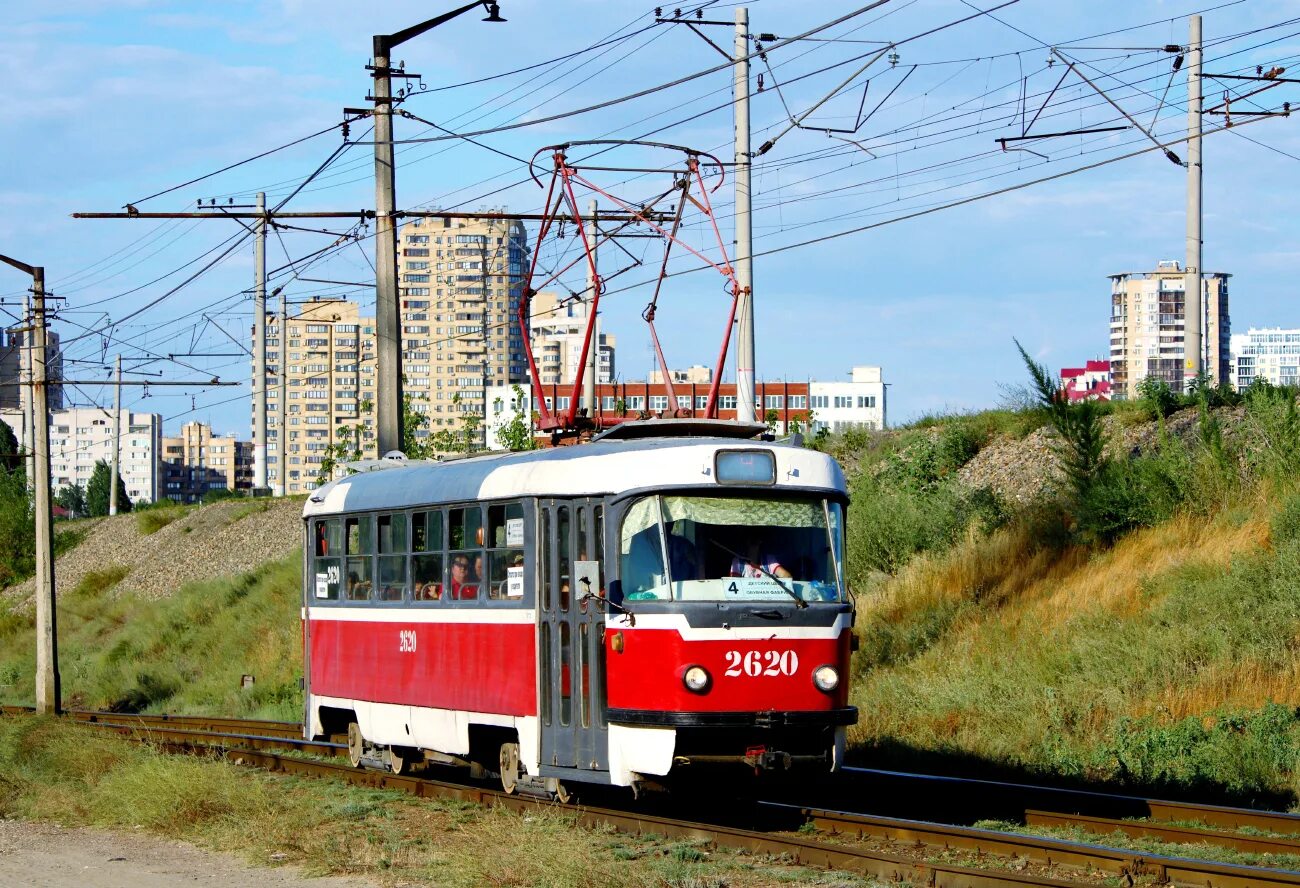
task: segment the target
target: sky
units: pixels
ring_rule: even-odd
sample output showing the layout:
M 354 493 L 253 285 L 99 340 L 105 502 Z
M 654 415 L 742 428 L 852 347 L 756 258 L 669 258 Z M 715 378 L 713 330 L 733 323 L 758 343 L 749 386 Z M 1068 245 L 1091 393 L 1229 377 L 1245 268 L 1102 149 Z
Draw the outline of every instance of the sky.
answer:
M 1186 134 L 1186 80 L 1162 46 L 1187 42 L 1187 14 L 1203 10 L 1207 73 L 1253 73 L 1254 65 L 1300 67 L 1300 0 L 1017 0 L 890 0 L 886 3 L 749 0 L 750 25 L 770 50 L 753 64 L 753 148 L 781 134 L 754 164 L 754 278 L 758 376 L 767 379 L 844 379 L 853 365 L 881 365 L 890 388 L 890 422 L 992 406 L 1026 376 L 1013 341 L 1054 370 L 1108 354 L 1109 273 L 1151 270 L 1160 259 L 1184 259 L 1186 172 L 1157 151 L 1122 157 L 1153 145 L 1138 128 L 1008 143 L 1033 151 L 1001 151 L 995 138 L 1032 135 L 1130 124 L 1064 63 L 1070 60 L 1160 142 Z M 341 109 L 367 106 L 371 34 L 397 31 L 450 7 L 449 3 L 238 0 L 221 4 L 154 0 L 69 0 L 11 7 L 1 39 L 0 252 L 46 268 L 71 378 L 102 379 L 119 352 L 132 379 L 223 379 L 239 387 L 130 389 L 123 403 L 163 415 L 168 432 L 193 418 L 247 436 L 250 365 L 233 340 L 247 344 L 252 314 L 252 246 L 234 221 L 73 220 L 75 211 L 190 211 L 199 199 L 248 204 L 260 189 L 275 206 L 341 148 Z M 596 139 L 651 139 L 732 158 L 732 74 L 720 52 L 686 26 L 654 23 L 654 5 L 624 0 L 501 0 L 505 24 L 485 24 L 478 9 L 410 41 L 395 54 L 416 78 L 398 123 L 398 207 L 538 212 L 545 196 L 522 162 L 547 145 Z M 1295 279 L 1300 217 L 1293 210 L 1300 152 L 1299 116 L 1256 118 L 1207 116 L 1204 146 L 1205 270 L 1229 272 L 1232 327 L 1300 325 Z M 659 300 L 657 324 L 670 366 L 714 362 L 730 304 L 723 276 L 677 248 Z M 346 294 L 373 312 L 373 289 L 302 281 L 373 282 L 371 227 L 307 265 L 337 235 L 285 230 L 268 239 L 268 264 L 293 301 Z M 617 335 L 619 376 L 642 379 L 652 364 L 643 311 L 663 246 L 652 237 L 602 247 L 604 329 Z M 354 212 L 374 205 L 372 147 L 366 121 L 350 126 L 350 144 L 284 208 Z M 590 169 L 583 176 L 612 196 L 637 204 L 669 187 L 684 155 L 669 149 L 572 147 L 569 159 L 583 166 L 662 170 L 653 174 Z M 710 198 L 728 255 L 734 255 L 730 167 Z M 682 239 L 714 263 L 722 257 L 706 219 L 692 210 Z M 1300 85 L 1284 85 L 1233 107 L 1255 111 L 1300 101 Z M 570 232 L 535 249 L 544 268 L 566 263 L 577 243 Z M 8 270 L 0 279 L 0 310 L 11 324 L 26 282 Z M 108 387 L 83 385 L 68 394 L 78 403 L 112 404 Z M 733 21 L 736 2 L 705 3 L 705 21 Z M 701 24 L 699 31 L 729 51 L 734 28 Z M 1206 81 L 1206 107 L 1221 103 L 1227 81 Z M 328 132 L 215 175 L 209 174 L 323 130 Z M 584 114 L 566 113 L 643 91 L 647 94 Z M 780 42 L 843 16 L 848 18 L 804 40 Z M 343 234 L 350 220 L 302 223 Z M 581 290 L 581 266 L 559 283 Z

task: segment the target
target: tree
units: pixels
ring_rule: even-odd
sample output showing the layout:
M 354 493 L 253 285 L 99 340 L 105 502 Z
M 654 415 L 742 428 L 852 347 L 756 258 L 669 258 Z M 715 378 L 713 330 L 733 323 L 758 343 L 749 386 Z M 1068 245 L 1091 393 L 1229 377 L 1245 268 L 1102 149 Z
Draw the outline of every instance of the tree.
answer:
M 35 528 L 33 507 L 27 491 L 25 481 L 18 472 L 0 471 L 0 589 L 29 576 L 34 572 Z
M 0 470 L 9 473 L 17 472 L 25 475 L 25 464 L 23 452 L 13 431 L 7 423 L 0 421 Z
M 86 491 L 82 485 L 74 483 L 60 489 L 55 496 L 54 503 L 69 512 L 71 517 L 81 517 L 87 515 Z
M 86 505 L 88 514 L 95 516 L 105 516 L 109 512 L 111 468 L 105 460 L 97 460 L 86 490 Z M 117 488 L 118 514 L 131 512 L 132 504 L 128 496 L 123 479 L 119 473 Z
M 1063 471 L 1076 497 L 1081 500 L 1087 497 L 1093 484 L 1108 466 L 1104 453 L 1106 440 L 1102 422 L 1102 412 L 1097 403 L 1086 399 L 1072 403 L 1065 392 L 1052 378 L 1045 367 L 1032 359 L 1018 341 L 1014 341 L 1031 376 L 1031 386 L 1040 406 L 1047 410 L 1049 422 L 1059 437 L 1055 449 Z
M 497 430 L 496 439 L 499 444 L 511 451 L 523 451 L 536 449 L 537 444 L 532 432 L 531 414 L 523 390 L 518 384 L 513 389 L 513 415 L 510 421 Z

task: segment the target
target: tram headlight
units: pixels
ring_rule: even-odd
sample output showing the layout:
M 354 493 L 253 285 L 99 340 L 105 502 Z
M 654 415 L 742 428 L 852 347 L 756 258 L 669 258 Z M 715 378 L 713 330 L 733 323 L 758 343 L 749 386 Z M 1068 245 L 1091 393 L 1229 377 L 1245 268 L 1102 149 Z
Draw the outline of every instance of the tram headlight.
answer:
M 704 693 L 709 689 L 711 682 L 711 676 L 703 666 L 691 665 L 683 672 L 683 682 L 687 689 L 695 693 Z
M 839 683 L 839 675 L 837 669 L 828 664 L 817 667 L 813 673 L 813 679 L 815 684 L 818 689 L 824 692 L 830 692 L 835 690 Z

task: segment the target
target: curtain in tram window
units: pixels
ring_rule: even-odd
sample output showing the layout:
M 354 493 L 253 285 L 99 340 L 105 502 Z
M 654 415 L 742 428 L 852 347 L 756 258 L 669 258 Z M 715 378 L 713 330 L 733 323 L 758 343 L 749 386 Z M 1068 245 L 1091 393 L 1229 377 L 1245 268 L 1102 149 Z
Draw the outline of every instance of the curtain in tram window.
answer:
M 679 520 L 688 520 L 696 523 L 729 526 L 749 526 L 811 528 L 825 528 L 825 518 L 822 503 L 814 501 L 783 501 L 706 497 L 662 496 L 665 521 L 670 523 Z

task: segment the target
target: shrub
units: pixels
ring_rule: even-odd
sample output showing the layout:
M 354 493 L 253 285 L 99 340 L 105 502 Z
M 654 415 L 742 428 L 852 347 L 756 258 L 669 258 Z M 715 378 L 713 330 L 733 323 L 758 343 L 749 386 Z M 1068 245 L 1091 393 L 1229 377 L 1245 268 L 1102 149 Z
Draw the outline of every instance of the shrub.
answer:
M 137 529 L 142 536 L 150 535 L 167 526 L 185 514 L 185 510 L 178 505 L 156 507 L 143 510 L 137 510 Z

